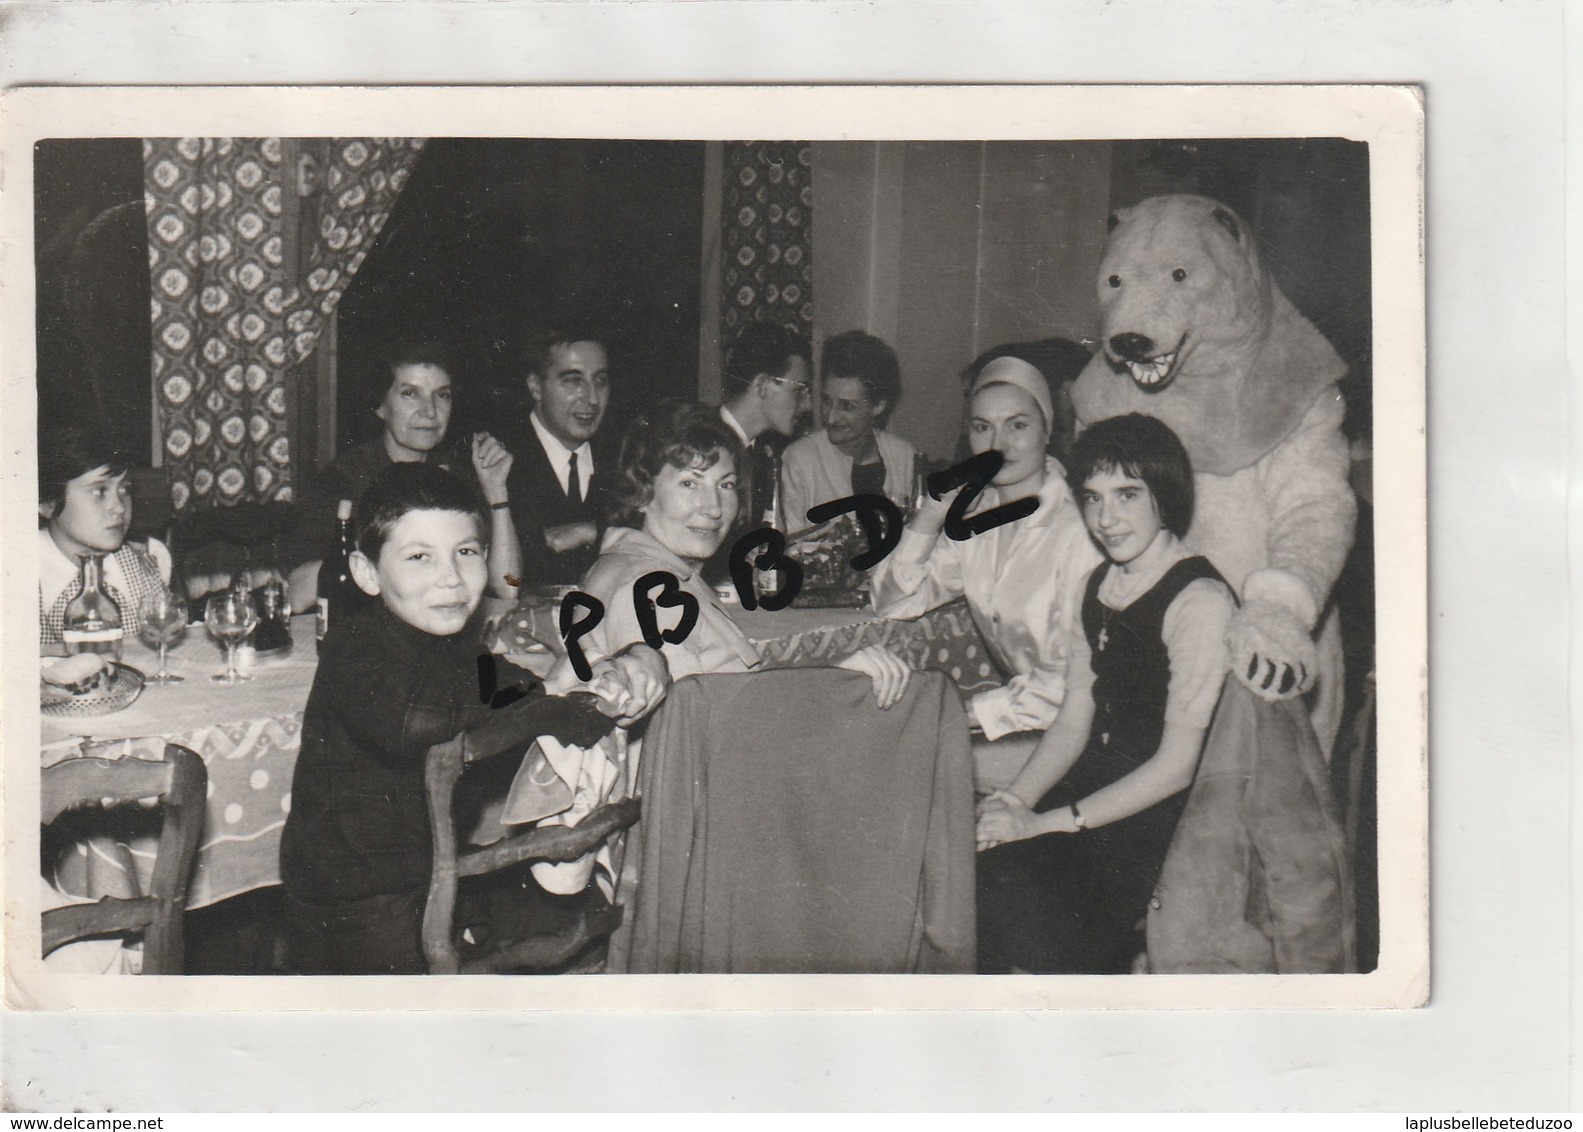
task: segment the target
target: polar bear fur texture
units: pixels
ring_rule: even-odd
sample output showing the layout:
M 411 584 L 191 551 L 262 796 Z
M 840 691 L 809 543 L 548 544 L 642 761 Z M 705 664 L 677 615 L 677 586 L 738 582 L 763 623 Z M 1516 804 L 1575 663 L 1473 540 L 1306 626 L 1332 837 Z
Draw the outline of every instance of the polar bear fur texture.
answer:
M 1250 228 L 1231 209 L 1207 197 L 1174 195 L 1151 198 L 1115 214 L 1098 275 L 1103 347 L 1072 388 L 1080 425 L 1134 411 L 1157 417 L 1178 433 L 1194 465 L 1196 505 L 1186 544 L 1210 559 L 1242 599 L 1228 635 L 1233 670 L 1255 693 L 1272 700 L 1306 692 L 1322 748 L 1329 754 L 1340 720 L 1342 667 L 1339 629 L 1328 599 L 1354 540 L 1357 505 L 1348 482 L 1349 455 L 1341 427 L 1344 409 L 1337 384 L 1346 370 L 1335 350 L 1288 300 L 1265 271 Z

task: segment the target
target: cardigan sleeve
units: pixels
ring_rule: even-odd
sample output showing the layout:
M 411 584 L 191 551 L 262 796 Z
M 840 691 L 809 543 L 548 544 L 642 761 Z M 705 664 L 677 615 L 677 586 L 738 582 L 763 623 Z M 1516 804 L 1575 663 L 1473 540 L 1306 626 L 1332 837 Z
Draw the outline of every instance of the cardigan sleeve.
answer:
M 438 647 L 420 663 L 394 650 L 378 655 L 351 656 L 343 649 L 325 658 L 324 664 L 353 669 L 343 675 L 335 711 L 348 733 L 367 751 L 384 762 L 399 763 L 422 759 L 431 745 L 445 741 L 459 732 L 466 721 L 469 699 L 477 703 L 476 687 L 469 698 L 446 650 Z
M 780 517 L 782 529 L 789 533 L 797 533 L 808 527 L 807 510 L 823 500 L 815 500 L 817 456 L 799 442 L 788 447 L 782 457 L 780 476 Z
M 1166 722 L 1197 728 L 1207 728 L 1213 715 L 1229 663 L 1226 635 L 1234 607 L 1229 591 L 1217 580 L 1204 578 L 1188 584 L 1167 609 L 1161 632 L 1171 663 L 1165 715 Z

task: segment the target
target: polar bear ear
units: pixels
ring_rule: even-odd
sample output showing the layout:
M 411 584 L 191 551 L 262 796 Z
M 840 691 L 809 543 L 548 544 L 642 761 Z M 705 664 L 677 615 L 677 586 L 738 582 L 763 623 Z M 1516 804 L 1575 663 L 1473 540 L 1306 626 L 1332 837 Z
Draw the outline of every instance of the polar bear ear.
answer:
M 1227 208 L 1216 206 L 1212 212 L 1212 217 L 1226 228 L 1236 242 L 1241 243 L 1242 239 L 1241 228 L 1235 216 Z
M 1113 212 L 1108 216 L 1107 227 L 1107 232 L 1113 232 L 1122 220 L 1119 212 Z

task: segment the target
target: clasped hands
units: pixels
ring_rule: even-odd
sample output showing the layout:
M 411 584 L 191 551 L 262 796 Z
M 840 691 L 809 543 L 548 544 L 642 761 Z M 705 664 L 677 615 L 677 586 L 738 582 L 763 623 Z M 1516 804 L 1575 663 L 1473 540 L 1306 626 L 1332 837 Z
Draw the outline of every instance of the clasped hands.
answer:
M 614 656 L 599 661 L 592 665 L 592 677 L 586 687 L 598 697 L 599 710 L 623 728 L 628 727 L 645 717 L 657 707 L 668 691 L 671 681 L 669 669 L 660 652 L 639 643 Z
M 1022 798 L 1008 790 L 995 790 L 976 804 L 977 821 L 975 831 L 976 847 L 980 852 L 1006 842 L 1021 840 L 1049 833 L 1074 833 L 1079 830 L 1068 806 L 1042 814 L 1034 812 Z

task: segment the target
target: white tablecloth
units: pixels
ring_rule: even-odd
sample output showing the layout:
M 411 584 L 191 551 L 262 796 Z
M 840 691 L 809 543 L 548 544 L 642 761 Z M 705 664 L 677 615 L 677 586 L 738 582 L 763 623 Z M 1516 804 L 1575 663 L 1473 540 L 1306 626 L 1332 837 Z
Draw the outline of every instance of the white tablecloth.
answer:
M 201 628 L 190 629 L 185 640 L 170 652 L 169 668 L 187 680 L 177 685 L 147 685 L 133 705 L 117 713 L 93 717 L 43 717 L 41 738 L 44 764 L 77 755 L 156 757 L 167 741 L 190 747 L 203 758 L 209 776 L 207 813 L 188 907 L 200 907 L 246 891 L 279 883 L 279 838 L 289 808 L 292 776 L 300 745 L 302 715 L 317 663 L 312 616 L 292 621 L 293 649 L 288 657 L 256 661 L 249 683 L 233 686 L 212 683 L 209 676 L 224 669 L 223 653 Z M 113 874 L 122 866 L 104 846 L 86 842 L 78 844 L 79 862 L 63 862 L 56 880 L 72 896 L 89 898 L 126 888 Z M 154 652 L 131 644 L 122 660 L 150 675 L 158 669 Z M 152 843 L 142 838 L 129 845 L 142 873 L 152 861 Z

